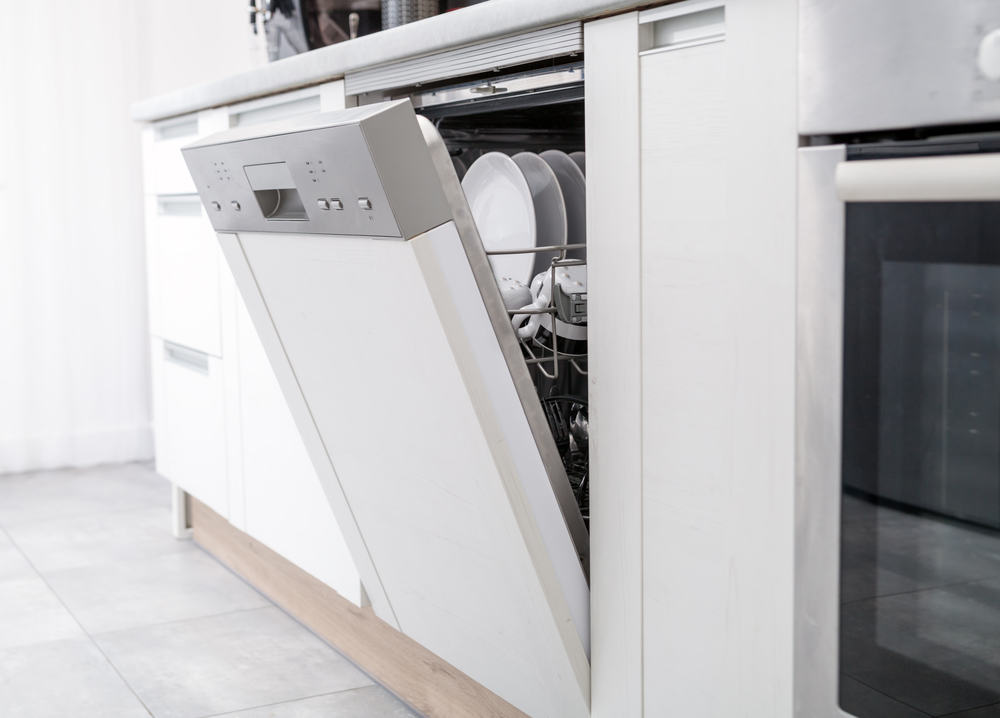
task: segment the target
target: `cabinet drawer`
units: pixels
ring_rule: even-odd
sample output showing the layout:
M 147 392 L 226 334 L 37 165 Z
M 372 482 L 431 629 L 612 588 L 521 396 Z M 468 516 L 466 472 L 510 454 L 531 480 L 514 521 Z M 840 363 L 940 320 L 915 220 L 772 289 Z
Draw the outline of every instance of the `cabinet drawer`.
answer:
M 158 472 L 222 515 L 228 516 L 228 476 L 227 471 L 223 367 L 221 359 L 154 337 L 151 350 L 154 386 L 154 416 Z
M 195 193 L 195 188 L 180 151 L 182 147 L 194 141 L 199 135 L 198 116 L 187 117 L 156 124 L 146 129 L 144 140 L 144 185 L 146 193 L 155 194 Z
M 166 340 L 216 356 L 221 356 L 220 315 L 220 253 L 215 235 L 203 212 L 198 195 L 175 195 L 156 199 L 156 213 L 152 229 L 154 235 L 150 260 L 153 264 L 151 273 L 157 284 L 157 316 L 154 322 L 154 333 Z

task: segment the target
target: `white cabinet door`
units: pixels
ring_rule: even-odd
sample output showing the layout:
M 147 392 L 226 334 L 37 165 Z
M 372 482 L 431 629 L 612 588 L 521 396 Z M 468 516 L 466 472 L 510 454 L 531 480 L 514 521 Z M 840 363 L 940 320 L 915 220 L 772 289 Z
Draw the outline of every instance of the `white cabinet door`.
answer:
M 641 168 L 641 314 L 644 714 L 792 716 L 794 523 L 795 233 L 796 153 L 796 2 L 781 0 L 748 3 L 690 0 L 640 12 L 639 113 Z
M 226 452 L 225 403 L 222 361 L 214 356 L 154 338 L 151 347 L 154 389 L 154 412 L 157 471 L 223 516 L 228 514 L 228 490 Z
M 223 264 L 214 233 L 204 214 L 198 194 L 157 196 L 151 226 L 150 258 L 152 279 L 156 285 L 157 316 L 152 328 L 153 334 L 168 341 L 219 357 L 222 353 L 220 326 L 220 289 L 219 274 Z
M 180 148 L 199 137 L 199 118 L 196 114 L 160 122 L 146 128 L 143 134 L 143 153 L 144 189 L 147 194 L 157 195 L 178 194 L 190 194 L 195 192 L 194 185 L 184 163 Z

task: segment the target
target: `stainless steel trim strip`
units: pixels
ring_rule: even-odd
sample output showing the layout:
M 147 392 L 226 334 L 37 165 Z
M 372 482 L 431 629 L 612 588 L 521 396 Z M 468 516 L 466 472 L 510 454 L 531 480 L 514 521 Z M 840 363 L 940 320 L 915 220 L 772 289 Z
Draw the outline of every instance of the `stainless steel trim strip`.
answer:
M 834 174 L 845 153 L 844 145 L 799 150 L 796 367 L 794 617 L 794 717 L 799 718 L 840 718 L 838 703 L 839 570 L 841 471 L 841 432 L 845 206 L 835 197 Z
M 458 48 L 368 69 L 347 73 L 345 80 L 346 93 L 350 95 L 416 85 L 476 73 L 494 71 L 498 69 L 550 58 L 580 53 L 583 49 L 582 22 L 571 22 L 551 27 Z
M 485 96 L 492 97 L 515 94 L 578 84 L 584 80 L 583 64 L 548 72 L 543 72 L 504 77 L 499 77 L 482 82 L 438 89 L 414 95 L 410 98 L 415 108 L 423 108 L 458 102 L 480 99 Z

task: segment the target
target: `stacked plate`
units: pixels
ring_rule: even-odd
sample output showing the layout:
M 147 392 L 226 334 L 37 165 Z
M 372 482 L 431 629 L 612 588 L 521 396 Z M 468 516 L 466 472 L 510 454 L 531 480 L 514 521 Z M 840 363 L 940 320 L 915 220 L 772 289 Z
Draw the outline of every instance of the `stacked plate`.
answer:
M 498 152 L 483 153 L 465 172 L 462 185 L 486 251 L 530 250 L 536 247 L 586 243 L 586 195 L 584 152 L 574 152 L 571 156 L 557 149 L 539 153 L 523 152 L 511 156 Z M 509 279 L 529 286 L 536 274 L 548 270 L 553 253 L 491 254 L 490 261 L 499 284 Z M 569 256 L 582 257 L 582 251 L 570 251 Z

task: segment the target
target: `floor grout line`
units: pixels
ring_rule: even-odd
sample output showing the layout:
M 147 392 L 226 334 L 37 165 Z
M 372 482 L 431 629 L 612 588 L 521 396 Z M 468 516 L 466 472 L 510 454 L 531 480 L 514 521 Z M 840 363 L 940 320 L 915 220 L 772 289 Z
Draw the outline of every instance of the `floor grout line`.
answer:
M 79 627 L 88 640 L 100 654 L 141 706 L 151 716 L 155 716 L 150 709 L 114 663 L 80 621 L 63 599 L 50 584 L 46 578 L 39 572 L 30 558 L 16 542 L 6 529 L 0 529 L 36 573 L 41 580 L 68 614 Z
M 331 691 L 263 704 L 243 707 L 221 713 L 215 713 L 199 716 L 196 718 L 222 718 L 236 714 L 241 712 L 284 705 L 312 699 L 370 689 L 374 688 L 378 689 L 382 687 L 378 683 L 367 686 L 359 686 L 336 691 Z
M 102 516 L 114 516 L 119 514 L 155 510 L 163 511 L 169 514 L 170 510 L 169 504 L 155 504 L 151 503 L 110 509 L 100 509 L 93 512 L 41 518 L 11 523 L 0 524 L 0 528 L 10 529 L 41 524 L 58 523 Z
M 168 626 L 173 624 L 184 623 L 195 621 L 263 610 L 271 608 L 280 608 L 273 604 L 265 605 L 248 608 L 242 608 L 200 615 L 141 624 L 139 625 L 100 632 L 88 635 L 96 639 L 120 633 L 125 633 L 137 630 L 157 627 Z

